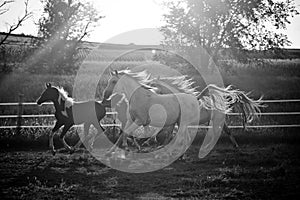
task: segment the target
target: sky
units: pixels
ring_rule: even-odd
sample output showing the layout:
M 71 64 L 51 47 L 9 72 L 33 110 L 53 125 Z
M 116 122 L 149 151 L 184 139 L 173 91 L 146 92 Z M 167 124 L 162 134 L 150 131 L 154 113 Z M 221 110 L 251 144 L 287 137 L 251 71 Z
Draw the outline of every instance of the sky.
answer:
M 158 28 L 163 24 L 162 15 L 167 11 L 161 4 L 162 0 L 90 0 L 101 15 L 105 15 L 105 18 L 101 20 L 99 24 L 86 40 L 97 42 L 105 42 L 129 44 L 129 43 L 142 44 L 159 44 L 163 37 L 157 32 L 152 29 L 154 28 Z M 29 0 L 29 10 L 33 12 L 33 17 L 29 19 L 18 29 L 13 33 L 21 33 L 35 35 L 37 34 L 37 28 L 36 24 L 41 16 L 43 9 L 40 0 Z M 3 15 L 1 15 L 0 22 L 0 31 L 7 31 L 8 24 L 13 24 L 24 12 L 24 0 L 15 0 L 15 2 L 9 5 L 9 11 Z M 288 35 L 288 37 L 292 44 L 289 48 L 300 48 L 300 14 L 291 20 L 291 22 L 283 32 Z M 295 0 L 298 10 L 300 10 L 300 0 Z M 133 31 L 133 30 L 141 29 L 138 31 Z M 5 0 L 0 0 L 1 3 Z M 116 37 L 121 34 L 122 36 Z

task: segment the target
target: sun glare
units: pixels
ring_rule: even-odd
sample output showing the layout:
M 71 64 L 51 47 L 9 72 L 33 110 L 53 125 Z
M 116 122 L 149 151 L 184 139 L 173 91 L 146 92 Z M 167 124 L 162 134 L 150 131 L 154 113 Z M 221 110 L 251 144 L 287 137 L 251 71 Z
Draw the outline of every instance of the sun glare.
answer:
M 99 27 L 97 27 L 93 33 L 91 33 L 90 39 L 93 41 L 105 41 L 119 34 L 133 30 L 137 29 L 148 28 L 159 28 L 162 24 L 162 20 L 163 10 L 162 6 L 158 4 L 152 0 L 126 0 L 128 1 L 120 0 L 110 0 L 100 1 L 92 0 L 95 6 L 105 17 L 100 23 Z M 133 40 L 132 43 L 136 43 Z

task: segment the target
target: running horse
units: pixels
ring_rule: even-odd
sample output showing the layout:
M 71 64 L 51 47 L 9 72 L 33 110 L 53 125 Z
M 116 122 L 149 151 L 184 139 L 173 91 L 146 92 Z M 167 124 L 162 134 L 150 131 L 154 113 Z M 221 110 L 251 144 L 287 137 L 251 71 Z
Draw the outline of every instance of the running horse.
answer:
M 176 93 L 181 92 L 185 92 L 190 93 L 196 95 L 199 100 L 204 97 L 210 95 L 210 91 L 217 91 L 220 95 L 224 95 L 228 97 L 232 96 L 232 95 L 237 97 L 235 101 L 230 105 L 231 110 L 235 110 L 242 114 L 242 121 L 244 129 L 246 129 L 246 125 L 251 122 L 259 116 L 254 113 L 260 113 L 260 107 L 265 107 L 261 103 L 261 98 L 257 100 L 254 100 L 248 97 L 246 93 L 242 91 L 238 90 L 233 90 L 231 85 L 225 88 L 222 88 L 212 84 L 207 85 L 201 92 L 198 92 L 195 87 L 191 86 L 195 83 L 185 75 L 181 76 L 163 77 L 158 76 L 158 77 L 152 79 L 151 86 L 158 88 L 157 93 L 162 94 Z M 226 122 L 226 120 L 223 127 L 224 132 L 228 135 L 231 142 L 234 147 L 238 148 L 239 146 L 234 137 L 230 131 Z M 212 112 L 201 112 L 207 116 L 207 121 L 208 123 L 211 116 Z M 155 141 L 155 136 L 153 136 L 153 137 Z
M 70 97 L 68 97 L 68 93 L 61 87 L 55 87 L 48 83 L 47 82 L 46 88 L 38 99 L 36 104 L 40 105 L 43 103 L 48 101 L 53 102 L 55 109 L 55 117 L 57 120 L 54 127 L 51 132 L 49 139 L 49 145 L 53 155 L 55 155 L 56 151 L 54 147 L 53 140 L 54 134 L 58 131 L 60 127 L 64 126 L 62 131 L 60 135 L 60 139 L 67 150 L 73 153 L 76 148 L 79 148 L 82 143 L 82 139 L 86 143 L 90 138 L 86 137 L 89 131 L 90 125 L 92 125 L 100 132 L 104 131 L 104 128 L 101 126 L 100 121 L 106 115 L 106 111 L 105 107 L 102 103 L 95 101 L 88 101 L 76 102 Z M 73 147 L 71 147 L 67 144 L 65 140 L 65 136 L 68 130 L 74 125 L 78 125 L 80 124 L 84 124 L 84 138 L 79 140 L 77 144 Z
M 167 113 L 167 118 L 164 126 L 169 126 L 177 123 L 181 113 L 179 111 L 182 104 L 188 113 L 194 113 L 195 109 L 200 107 L 200 124 L 206 123 L 208 121 L 212 118 L 213 124 L 211 137 L 208 139 L 205 138 L 204 143 L 208 143 L 205 147 L 205 151 L 202 156 L 211 150 L 215 144 L 219 135 L 222 130 L 221 126 L 225 119 L 224 114 L 231 112 L 230 105 L 236 102 L 239 98 L 238 91 L 227 89 L 228 91 L 217 90 L 215 89 L 210 91 L 210 96 L 199 95 L 197 98 L 197 106 L 190 96 L 196 97 L 197 96 L 188 92 L 184 93 L 168 94 L 159 95 L 155 91 L 156 88 L 150 86 L 150 75 L 144 72 L 132 72 L 128 70 L 119 71 L 112 72 L 107 86 L 104 91 L 104 102 L 108 94 L 113 94 L 113 90 L 117 93 L 125 95 L 129 102 L 129 107 L 127 111 L 128 115 L 124 133 L 121 135 L 123 139 L 123 143 L 126 148 L 127 144 L 124 134 L 129 133 L 135 130 L 141 125 L 145 126 L 149 125 L 156 126 L 155 121 L 153 124 L 152 119 L 157 118 L 156 123 L 163 121 L 158 114 L 154 113 L 155 117 L 151 119 L 149 112 L 151 105 L 157 103 L 163 106 Z M 191 122 L 195 119 L 195 115 L 185 116 Z M 255 109 L 252 111 L 260 111 L 256 104 L 252 105 Z M 183 124 L 183 128 L 187 128 L 188 120 Z M 175 99 L 182 98 L 181 104 Z M 108 152 L 110 153 L 115 149 L 116 145 Z M 199 157 L 201 157 L 200 152 L 199 153 Z
M 159 95 L 154 92 L 155 88 L 147 85 L 148 79 L 148 74 L 144 72 L 139 72 L 135 73 L 128 70 L 118 72 L 112 73 L 107 86 L 104 91 L 104 97 L 103 102 L 107 102 L 116 94 L 126 95 L 125 96 L 128 101 L 128 105 L 126 114 L 127 116 L 127 121 L 124 130 L 115 145 L 109 150 L 108 155 L 116 148 L 119 142 L 123 137 L 123 145 L 126 149 L 128 148 L 126 135 L 133 132 L 140 126 L 149 126 L 160 127 L 171 126 L 177 123 L 180 130 L 185 131 L 188 125 L 193 123 L 195 118 L 197 119 L 198 112 L 194 112 L 198 109 L 199 104 L 194 95 L 184 93 Z M 112 94 L 106 100 L 107 94 Z M 118 92 L 113 93 L 113 89 Z M 186 112 L 182 112 L 183 109 Z
M 230 105 L 231 108 L 236 110 L 242 114 L 243 126 L 245 130 L 247 124 L 254 120 L 258 115 L 252 114 L 253 113 L 260 112 L 258 107 L 262 107 L 260 100 L 254 100 L 248 97 L 244 92 L 237 90 L 232 90 L 232 87 L 222 88 L 212 84 L 207 85 L 200 93 L 194 88 L 191 86 L 195 83 L 190 79 L 185 76 L 160 77 L 150 78 L 149 85 L 156 88 L 155 92 L 159 94 L 184 93 L 189 93 L 195 95 L 199 99 L 209 95 L 209 90 L 215 90 L 220 92 L 228 96 L 231 94 L 238 97 L 234 103 Z M 124 95 L 116 95 L 111 98 L 111 102 L 118 102 L 113 104 L 118 114 L 118 118 L 121 122 L 122 128 L 124 130 L 127 121 L 127 117 L 126 113 L 127 111 L 128 101 Z M 236 148 L 240 147 L 231 133 L 225 120 L 223 128 L 224 132 L 228 135 L 232 144 Z M 208 112 L 204 109 L 201 114 L 206 116 L 206 119 L 201 121 L 205 121 L 209 122 L 212 114 L 212 112 Z M 145 141 L 142 145 L 147 144 L 153 139 L 157 143 L 156 136 L 159 132 L 155 132 L 149 139 Z M 104 94 L 104 100 L 102 101 L 107 101 L 112 94 L 112 90 L 106 90 Z M 167 129 L 172 132 L 174 128 L 174 125 L 169 127 L 163 127 L 162 131 Z M 148 132 L 148 126 L 144 126 L 144 130 Z M 135 143 L 139 149 L 140 149 L 135 140 L 134 141 Z

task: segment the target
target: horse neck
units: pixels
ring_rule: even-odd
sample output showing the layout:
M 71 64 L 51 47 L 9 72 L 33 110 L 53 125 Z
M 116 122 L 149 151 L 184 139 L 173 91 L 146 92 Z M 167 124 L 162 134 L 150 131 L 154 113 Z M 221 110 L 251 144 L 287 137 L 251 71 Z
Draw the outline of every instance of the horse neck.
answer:
M 63 106 L 65 102 L 63 98 L 62 99 L 61 95 L 60 93 L 58 99 L 54 100 L 51 101 L 53 102 L 56 112 L 58 112 L 62 110 L 63 110 Z
M 173 85 L 163 81 L 159 81 L 156 83 L 158 83 L 156 87 L 158 88 L 158 93 L 163 94 L 179 93 L 181 92 L 184 93 L 186 92 L 180 91 L 180 89 L 175 85 Z M 165 86 L 166 85 L 170 86 L 169 87 Z M 168 87 L 173 88 L 172 89 L 168 89 L 170 88 Z
M 61 104 L 59 104 L 58 100 L 52 100 L 53 103 L 56 111 L 57 112 L 61 110 Z
M 132 78 L 128 76 L 127 75 L 125 79 L 125 76 L 121 84 L 123 85 L 122 89 L 122 93 L 123 91 L 127 99 L 131 97 L 134 94 L 132 93 L 136 93 L 136 91 L 142 89 L 140 84 L 138 83 Z
M 173 92 L 169 89 L 169 88 L 164 85 L 160 83 L 156 86 L 158 89 L 158 93 L 163 94 L 168 94 Z

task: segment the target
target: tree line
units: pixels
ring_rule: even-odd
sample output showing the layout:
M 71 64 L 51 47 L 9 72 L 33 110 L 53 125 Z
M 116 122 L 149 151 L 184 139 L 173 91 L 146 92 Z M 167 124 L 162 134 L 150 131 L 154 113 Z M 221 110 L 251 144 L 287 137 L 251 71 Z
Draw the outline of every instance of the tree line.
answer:
M 164 2 L 167 12 L 163 15 L 164 24 L 160 29 L 164 36 L 162 44 L 167 48 L 179 49 L 183 52 L 192 47 L 196 48 L 200 48 L 214 60 L 217 65 L 219 60 L 224 57 L 241 61 L 246 61 L 250 59 L 253 54 L 249 54 L 249 51 L 254 52 L 272 51 L 276 54 L 279 54 L 283 48 L 291 44 L 287 36 L 279 31 L 285 29 L 290 22 L 291 18 L 299 14 L 294 0 L 254 0 L 250 1 L 246 0 L 176 0 Z M 27 62 L 31 65 L 30 71 L 34 73 L 39 73 L 44 72 L 49 73 L 66 74 L 75 72 L 78 66 L 78 51 L 80 48 L 80 44 L 99 23 L 104 17 L 94 8 L 92 4 L 86 1 L 72 0 L 41 0 L 43 7 L 43 13 L 37 24 L 38 28 L 38 38 L 35 42 L 33 52 L 29 51 L 27 52 L 37 55 Z M 16 23 L 9 26 L 6 36 L 1 38 L 0 43 L 1 52 L 5 52 L 5 48 L 7 48 L 7 38 L 26 20 L 32 16 L 32 12 L 28 10 L 28 4 L 30 0 L 25 0 L 25 8 L 24 15 L 20 17 Z M 0 16 L 4 14 L 8 11 L 7 5 L 14 3 L 14 0 L 4 0 L 0 5 Z M 158 56 L 158 58 L 166 60 L 166 55 Z M 2 63 L 7 55 L 2 54 Z
M 26 63 L 29 71 L 33 73 L 71 74 L 75 72 L 78 67 L 78 54 L 82 40 L 86 38 L 93 29 L 104 16 L 100 15 L 98 11 L 94 8 L 92 4 L 86 1 L 72 0 L 41 0 L 43 7 L 43 14 L 37 23 L 38 31 L 38 35 L 33 42 L 27 49 L 28 59 Z M 11 51 L 10 43 L 8 39 L 12 32 L 21 26 L 26 20 L 32 16 L 32 12 L 27 11 L 30 0 L 25 0 L 25 12 L 23 17 L 19 18 L 15 24 L 9 26 L 8 30 L 5 36 L 1 38 L 0 42 L 2 61 L 5 61 L 9 55 L 9 51 Z M 15 2 L 14 1 L 8 0 L 0 4 L 0 15 L 4 14 L 9 10 L 4 7 Z M 11 71 L 11 66 L 2 66 L 2 71 Z M 2 65 L 8 63 L 2 62 Z M 30 55 L 34 55 L 30 59 Z

